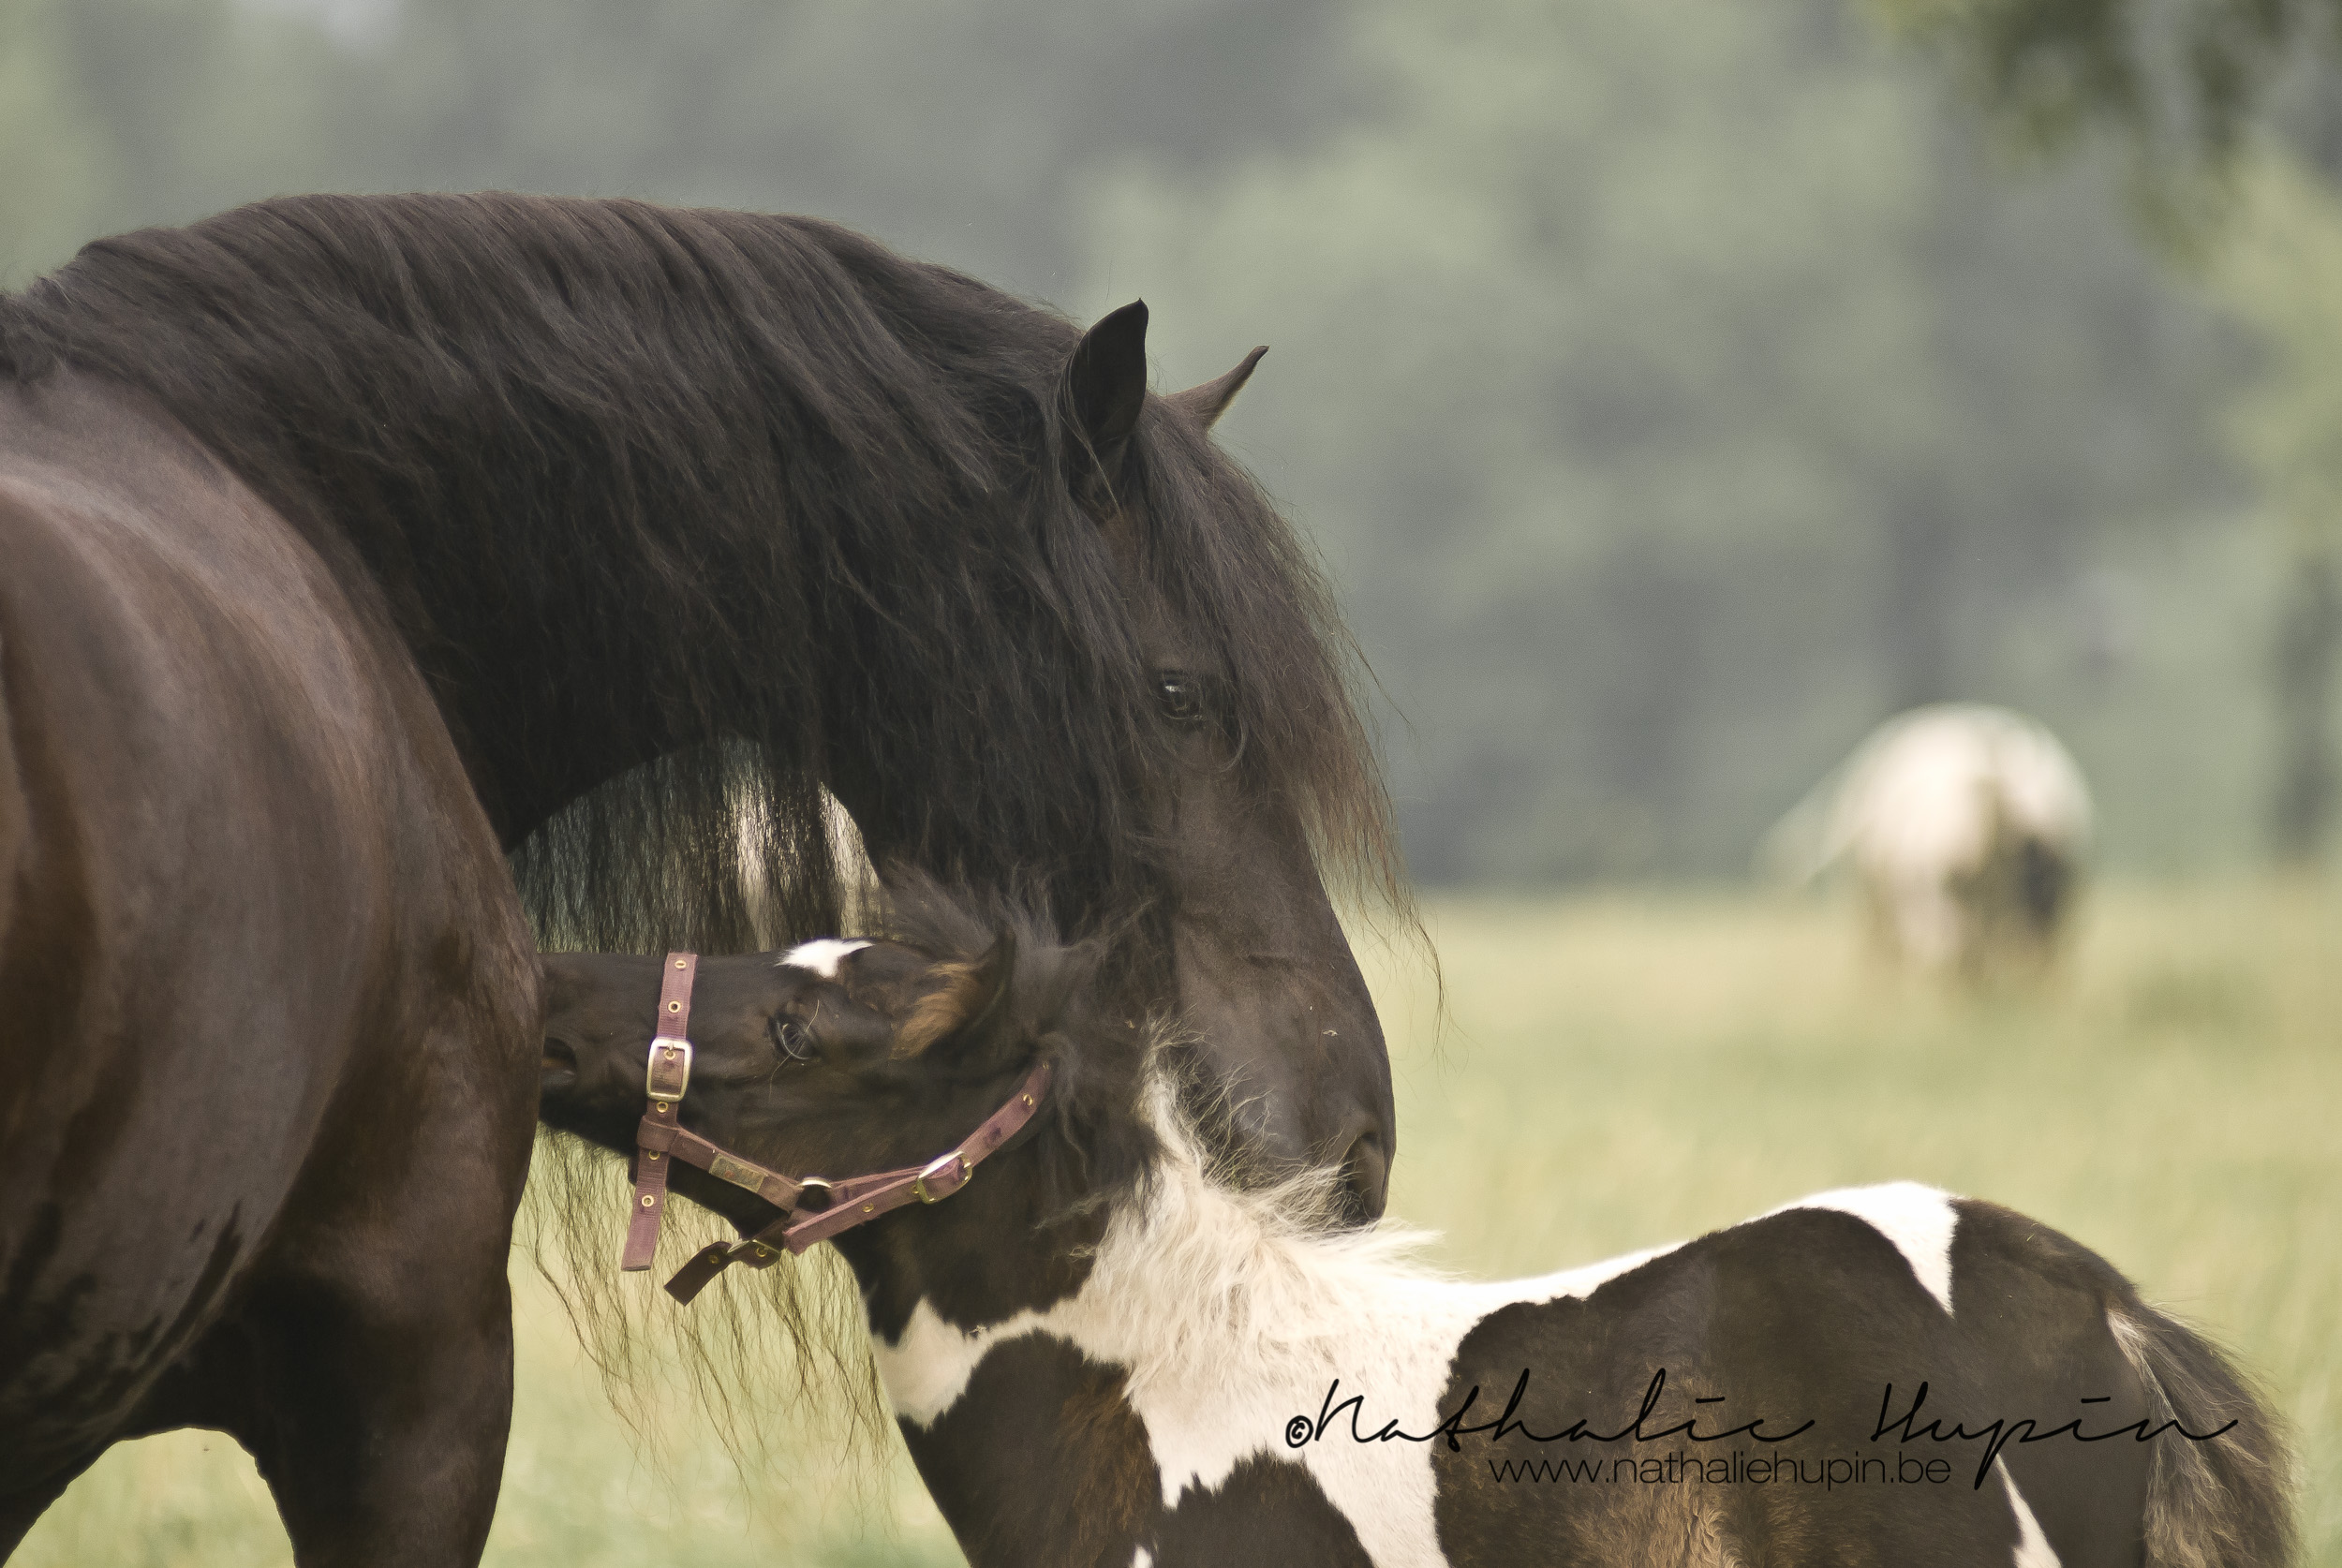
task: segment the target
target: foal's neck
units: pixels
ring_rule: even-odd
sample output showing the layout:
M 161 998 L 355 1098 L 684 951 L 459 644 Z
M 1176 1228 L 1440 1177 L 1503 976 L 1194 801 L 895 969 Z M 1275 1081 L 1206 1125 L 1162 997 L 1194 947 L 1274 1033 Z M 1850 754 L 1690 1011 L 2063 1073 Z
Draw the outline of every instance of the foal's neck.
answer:
M 1006 1149 L 977 1166 L 967 1184 L 943 1203 L 898 1210 L 876 1225 L 842 1234 L 834 1242 L 856 1274 L 871 1335 L 882 1347 L 898 1343 L 921 1311 L 966 1332 L 993 1328 L 1029 1312 L 1043 1312 L 1077 1293 L 1089 1271 L 1087 1254 L 1103 1234 L 1104 1214 L 1091 1211 L 1043 1226 L 1045 1134 Z
M 1039 1161 L 989 1164 L 952 1201 L 841 1242 L 863 1283 L 879 1368 L 909 1449 L 935 1500 L 974 1563 L 1130 1561 L 1198 1466 L 1224 1480 L 1225 1472 L 1143 1413 L 1226 1406 L 1232 1389 L 1316 1388 L 1356 1346 L 1355 1330 L 1390 1289 L 1444 1288 L 1390 1262 L 1391 1244 L 1362 1233 L 1313 1234 L 1331 1190 L 1236 1191 L 1212 1178 L 1161 1093 L 1150 1100 L 1167 1147 L 1151 1180 L 1068 1226 L 1036 1230 Z M 1215 1441 L 1250 1451 L 1255 1426 L 1274 1436 L 1280 1425 L 1246 1410 Z
M 862 1288 L 874 1349 L 908 1448 L 929 1491 L 973 1565 L 1130 1561 L 1130 1550 L 1152 1513 L 1156 1473 L 1141 1422 L 1125 1396 L 1125 1371 L 1038 1327 L 1080 1297 L 1111 1217 L 1095 1209 L 1041 1226 L 1045 1149 L 1034 1140 L 986 1161 L 962 1191 L 934 1207 L 899 1210 L 881 1224 L 836 1238 Z

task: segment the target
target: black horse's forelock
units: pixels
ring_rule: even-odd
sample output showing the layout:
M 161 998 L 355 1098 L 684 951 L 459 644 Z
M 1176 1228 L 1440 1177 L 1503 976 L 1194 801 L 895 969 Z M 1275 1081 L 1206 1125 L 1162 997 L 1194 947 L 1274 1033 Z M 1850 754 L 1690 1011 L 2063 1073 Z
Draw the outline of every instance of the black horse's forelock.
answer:
M 0 372 L 26 384 L 69 367 L 147 394 L 311 538 L 360 601 L 385 609 L 438 689 L 541 930 L 574 946 L 728 950 L 837 928 L 843 892 L 822 814 L 825 728 L 859 726 L 868 759 L 856 801 L 876 851 L 978 885 L 1017 875 L 1071 927 L 1115 916 L 1155 888 L 1139 780 L 1153 762 L 1149 684 L 1108 545 L 1064 482 L 1074 427 L 1060 385 L 1078 332 L 1060 318 L 818 220 L 600 200 L 487 195 L 289 198 L 92 244 L 62 270 L 0 303 Z M 1296 808 L 1329 868 L 1404 904 L 1384 793 L 1345 679 L 1354 655 L 1313 561 L 1255 485 L 1179 413 L 1151 403 L 1116 481 L 1153 584 L 1220 668 L 1248 795 Z

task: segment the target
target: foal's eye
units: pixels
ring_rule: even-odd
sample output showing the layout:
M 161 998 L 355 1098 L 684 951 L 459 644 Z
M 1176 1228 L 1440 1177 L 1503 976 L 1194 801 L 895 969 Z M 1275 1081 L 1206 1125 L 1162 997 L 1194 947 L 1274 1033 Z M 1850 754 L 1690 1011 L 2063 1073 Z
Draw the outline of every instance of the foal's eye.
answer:
M 1162 671 L 1156 675 L 1156 694 L 1160 709 L 1165 718 L 1177 723 L 1193 723 L 1202 720 L 1206 712 L 1203 685 L 1199 678 L 1184 671 Z
M 791 1059 L 802 1062 L 810 1062 L 814 1056 L 810 1035 L 804 1026 L 795 1019 L 778 1015 L 768 1025 L 768 1035 L 776 1050 Z

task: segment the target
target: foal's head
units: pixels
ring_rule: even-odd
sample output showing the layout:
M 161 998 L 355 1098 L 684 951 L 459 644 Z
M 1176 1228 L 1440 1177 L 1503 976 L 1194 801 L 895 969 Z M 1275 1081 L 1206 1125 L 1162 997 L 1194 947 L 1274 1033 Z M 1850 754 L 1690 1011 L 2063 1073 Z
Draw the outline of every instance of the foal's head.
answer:
M 1136 1107 L 1148 1030 L 1136 1022 L 1091 1016 L 1093 949 L 1062 947 L 1018 915 L 983 921 L 937 897 L 904 919 L 906 940 L 820 940 L 784 952 L 700 961 L 688 1030 L 695 1050 L 678 1122 L 733 1153 L 791 1176 L 839 1178 L 926 1162 L 956 1147 L 1045 1060 L 1052 1073 L 1037 1115 L 971 1183 L 985 1196 L 951 1206 L 956 1229 L 972 1220 L 1029 1235 L 1035 1220 L 1082 1211 L 1143 1172 L 1154 1146 Z M 632 1151 L 645 1105 L 645 1056 L 658 1019 L 661 961 L 630 954 L 548 954 L 542 959 L 547 1010 L 540 1115 L 548 1125 L 616 1151 Z M 752 1193 L 678 1161 L 670 1175 L 674 1190 L 750 1230 L 778 1213 Z

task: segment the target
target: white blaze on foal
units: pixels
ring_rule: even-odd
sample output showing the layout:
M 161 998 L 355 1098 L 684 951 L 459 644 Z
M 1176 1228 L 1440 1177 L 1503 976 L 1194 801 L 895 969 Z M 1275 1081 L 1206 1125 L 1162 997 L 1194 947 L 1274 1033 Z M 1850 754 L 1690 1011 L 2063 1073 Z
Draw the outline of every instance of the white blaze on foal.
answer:
M 837 980 L 840 963 L 851 954 L 871 945 L 866 940 L 830 939 L 820 939 L 802 943 L 787 952 L 780 960 L 782 964 L 805 969 L 824 979 Z

